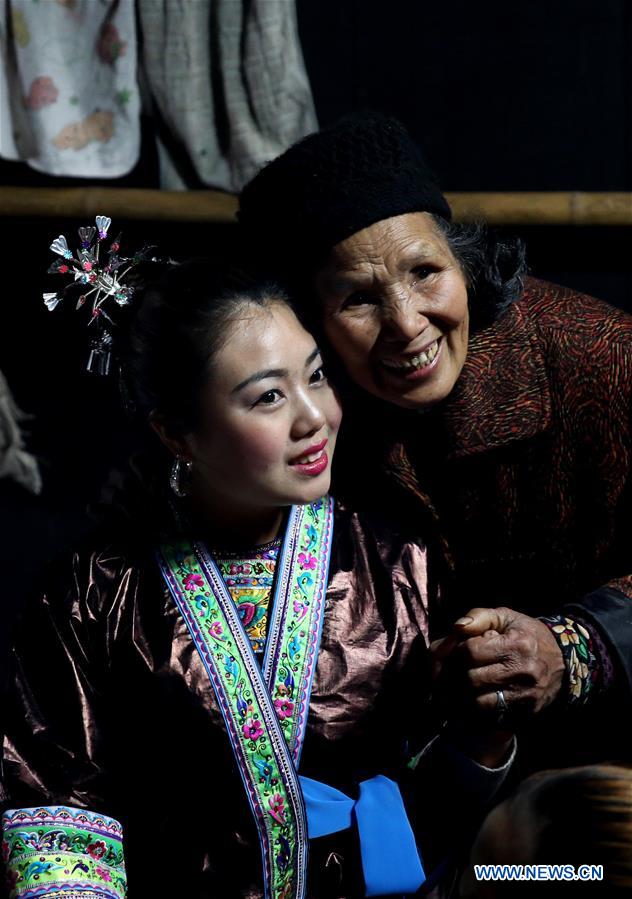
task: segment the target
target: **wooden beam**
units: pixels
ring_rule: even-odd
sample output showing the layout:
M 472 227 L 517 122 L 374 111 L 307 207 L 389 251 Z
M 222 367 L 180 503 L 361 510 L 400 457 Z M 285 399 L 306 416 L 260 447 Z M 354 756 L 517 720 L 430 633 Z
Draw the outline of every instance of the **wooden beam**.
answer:
M 447 193 L 446 197 L 452 207 L 455 219 L 469 221 L 481 218 L 495 225 L 523 225 L 632 226 L 632 192 L 576 192 L 503 192 L 481 193 Z
M 43 217 L 86 219 L 98 214 L 106 214 L 117 219 L 138 219 L 148 221 L 234 223 L 237 204 L 234 195 L 214 190 L 175 192 L 145 189 L 105 187 L 65 187 L 53 188 L 0 186 L 0 216 Z M 457 220 L 468 221 L 482 219 L 496 225 L 593 225 L 632 226 L 632 193 L 624 192 L 448 192 L 446 196 Z
M 147 221 L 234 222 L 237 203 L 235 196 L 219 191 L 199 191 L 173 192 L 147 189 L 99 187 L 71 188 L 41 188 L 0 186 L 0 215 L 9 216 L 70 218 L 85 219 L 98 214 L 105 214 L 115 219 L 138 219 Z

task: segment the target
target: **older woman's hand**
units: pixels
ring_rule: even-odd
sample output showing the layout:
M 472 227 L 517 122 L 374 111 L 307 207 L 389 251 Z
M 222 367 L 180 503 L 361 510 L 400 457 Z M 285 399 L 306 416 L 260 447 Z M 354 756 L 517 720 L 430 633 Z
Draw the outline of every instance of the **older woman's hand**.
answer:
M 543 622 L 507 608 L 486 609 L 476 608 L 455 623 L 453 630 L 448 636 L 432 645 L 433 663 L 440 688 L 450 703 L 489 712 L 503 712 L 503 698 L 507 709 L 520 715 L 539 712 L 556 698 L 562 686 L 565 669 L 562 653 L 554 636 Z

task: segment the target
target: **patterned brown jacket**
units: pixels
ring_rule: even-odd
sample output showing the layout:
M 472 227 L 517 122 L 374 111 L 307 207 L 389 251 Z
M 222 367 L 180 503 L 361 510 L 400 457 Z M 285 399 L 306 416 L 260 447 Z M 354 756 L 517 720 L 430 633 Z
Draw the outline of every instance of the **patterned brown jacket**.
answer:
M 616 665 L 623 665 L 632 684 L 632 486 L 630 476 L 632 453 L 632 317 L 600 301 L 542 281 L 528 278 L 521 298 L 494 324 L 472 335 L 464 369 L 449 399 L 429 411 L 413 414 L 381 408 L 357 398 L 346 421 L 347 445 L 343 439 L 339 470 L 347 486 L 376 484 L 356 448 L 371 445 L 370 434 L 383 436 L 382 453 L 389 445 L 390 502 L 415 495 L 430 504 L 453 561 L 454 588 L 443 611 L 449 622 L 474 606 L 506 605 L 532 615 L 573 614 L 596 627 Z M 393 481 L 406 492 L 398 497 Z

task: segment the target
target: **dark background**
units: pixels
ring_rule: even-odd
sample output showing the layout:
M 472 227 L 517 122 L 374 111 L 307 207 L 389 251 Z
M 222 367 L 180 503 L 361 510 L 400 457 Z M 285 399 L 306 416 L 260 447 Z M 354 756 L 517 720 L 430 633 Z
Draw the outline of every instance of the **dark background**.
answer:
M 323 124 L 357 106 L 371 105 L 400 117 L 424 144 L 446 190 L 630 190 L 632 186 L 632 4 L 625 0 L 534 0 L 527 2 L 397 0 L 320 0 L 298 0 L 299 21 L 305 58 L 319 115 Z
M 475 190 L 632 190 L 632 4 L 626 0 L 556 0 L 552 2 L 427 2 L 423 0 L 298 0 L 299 23 L 304 52 L 321 125 L 359 107 L 377 108 L 400 117 L 423 145 L 446 191 Z M 41 458 L 45 489 L 38 499 L 7 482 L 0 482 L 3 507 L 0 563 L 6 573 L 2 602 L 13 603 L 32 585 L 44 561 L 87 529 L 85 504 L 96 495 L 111 465 L 124 462 L 132 438 L 119 406 L 115 384 L 84 375 L 85 337 L 79 317 L 46 312 L 40 293 L 55 288 L 44 274 L 53 257 L 46 249 L 54 237 L 64 232 L 72 243 L 79 221 L 0 218 L 4 280 L 0 332 L 0 364 L 21 406 L 32 413 L 29 445 Z M 525 238 L 532 271 L 632 310 L 632 267 L 629 228 L 531 227 L 510 229 Z M 200 254 L 225 242 L 232 226 L 162 224 L 115 221 L 111 231 L 124 230 L 124 249 L 149 240 L 174 257 Z M 147 120 L 141 162 L 129 176 L 111 185 L 157 187 L 156 161 L 152 143 L 152 121 Z M 46 178 L 18 164 L 0 162 L 0 184 L 81 185 L 81 181 Z

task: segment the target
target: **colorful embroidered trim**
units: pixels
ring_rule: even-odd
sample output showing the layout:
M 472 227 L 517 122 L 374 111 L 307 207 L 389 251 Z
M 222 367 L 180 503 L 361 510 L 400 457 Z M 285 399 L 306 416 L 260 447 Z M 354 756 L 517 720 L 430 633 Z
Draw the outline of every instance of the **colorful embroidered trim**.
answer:
M 277 541 L 272 544 L 254 549 L 250 553 L 232 554 L 214 554 L 216 562 L 237 608 L 243 625 L 249 637 L 255 653 L 260 653 L 264 651 L 267 632 L 268 613 L 281 541 Z
M 262 848 L 265 896 L 271 899 L 302 899 L 306 892 L 307 826 L 303 797 L 293 759 L 299 755 L 321 630 L 332 534 L 333 502 L 327 498 L 316 503 L 291 509 L 280 559 L 275 593 L 269 617 L 269 632 L 263 669 L 269 673 L 265 680 L 219 568 L 204 546 L 183 540 L 175 545 L 162 545 L 158 557 L 161 571 L 192 636 L 213 686 L 257 825 Z
M 565 663 L 568 682 L 568 698 L 569 704 L 586 703 L 596 688 L 599 680 L 600 670 L 599 661 L 594 650 L 592 634 L 583 624 L 576 620 L 559 615 L 540 618 L 548 626 L 558 642 Z
M 327 587 L 333 524 L 333 504 L 329 497 L 300 508 L 301 520 L 296 528 L 287 532 L 279 563 L 279 574 L 263 663 L 263 676 L 269 690 L 295 764 L 298 767 L 304 736 L 311 693 L 322 629 L 325 595 Z
M 85 810 L 60 806 L 8 810 L 3 816 L 3 855 L 6 867 L 11 899 L 30 899 L 53 896 L 71 897 L 76 896 L 102 897 L 106 899 L 123 899 L 127 893 L 121 825 L 113 819 Z

